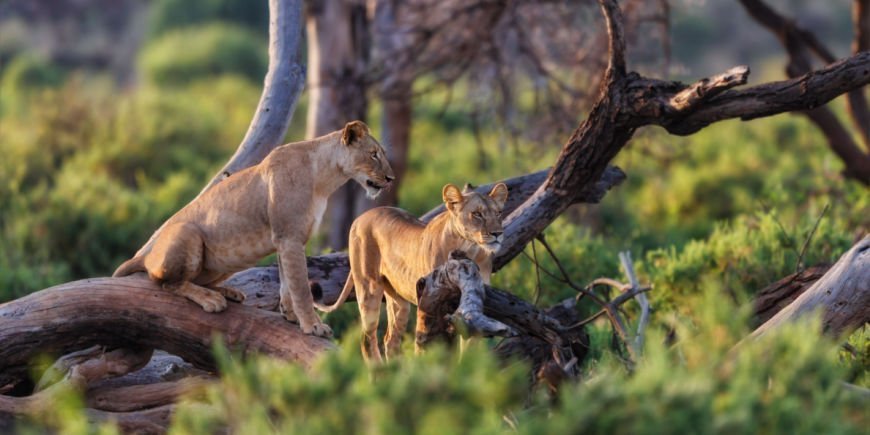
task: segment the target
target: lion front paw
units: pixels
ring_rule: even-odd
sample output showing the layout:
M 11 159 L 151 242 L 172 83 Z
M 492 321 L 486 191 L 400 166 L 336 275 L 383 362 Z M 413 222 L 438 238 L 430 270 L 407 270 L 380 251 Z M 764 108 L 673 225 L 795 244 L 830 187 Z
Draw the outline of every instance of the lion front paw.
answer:
M 198 297 L 195 301 L 201 306 L 204 311 L 211 313 L 218 313 L 224 311 L 227 307 L 227 301 L 224 296 L 216 292 L 212 293 L 204 293 Z
M 329 326 L 324 323 L 318 321 L 307 327 L 306 325 L 302 325 L 303 332 L 306 334 L 312 335 L 324 338 L 331 338 L 333 335 L 333 331 Z
M 213 288 L 223 295 L 227 299 L 236 302 L 240 303 L 244 301 L 246 297 L 245 293 L 233 288 L 218 286 Z

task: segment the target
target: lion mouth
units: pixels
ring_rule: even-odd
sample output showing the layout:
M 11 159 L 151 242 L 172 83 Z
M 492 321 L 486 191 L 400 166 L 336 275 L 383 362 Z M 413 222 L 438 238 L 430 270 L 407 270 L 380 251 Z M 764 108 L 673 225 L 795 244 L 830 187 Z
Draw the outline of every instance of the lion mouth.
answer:
M 378 191 L 385 188 L 387 186 L 381 185 L 379 185 L 370 179 L 365 181 L 367 186 L 372 188 L 378 190 Z
M 370 179 L 366 179 L 365 184 L 366 196 L 372 199 L 376 199 L 386 186 L 385 185 L 381 185 L 375 182 Z
M 492 253 L 496 253 L 500 250 L 501 246 L 501 242 L 497 240 L 493 240 L 491 241 L 485 242 L 481 245 L 485 250 L 490 252 Z

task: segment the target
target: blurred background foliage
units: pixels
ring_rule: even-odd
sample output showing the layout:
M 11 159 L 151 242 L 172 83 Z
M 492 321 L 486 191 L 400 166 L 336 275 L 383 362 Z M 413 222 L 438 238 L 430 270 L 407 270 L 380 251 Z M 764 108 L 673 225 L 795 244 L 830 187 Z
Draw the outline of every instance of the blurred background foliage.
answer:
M 840 176 L 841 166 L 817 130 L 799 116 L 782 115 L 748 122 L 724 121 L 684 139 L 653 129 L 641 131 L 615 161 L 630 177 L 597 205 L 575 206 L 544 233 L 573 280 L 582 285 L 600 276 L 621 277 L 617 251 L 632 250 L 643 281 L 652 283 L 653 325 L 646 358 L 634 373 L 626 373 L 610 350 L 610 332 L 605 324 L 592 325 L 593 347 L 582 382 L 565 390 L 556 401 L 539 392 L 527 402 L 527 382 L 517 364 L 500 366 L 484 348 L 475 348 L 462 359 L 440 350 L 369 371 L 359 361 L 354 306 L 346 306 L 327 319 L 344 338 L 342 350 L 328 355 L 310 375 L 273 360 L 242 361 L 219 351 L 226 375 L 205 406 L 186 406 L 177 419 L 177 433 L 198 433 L 226 423 L 244 433 L 287 429 L 295 433 L 356 432 L 552 432 L 660 433 L 659 429 L 675 433 L 859 433 L 869 425 L 865 402 L 856 402 L 839 388 L 841 380 L 870 386 L 870 334 L 865 328 L 848 339 L 859 355 L 846 354 L 816 335 L 812 326 L 796 326 L 760 343 L 750 343 L 735 358 L 725 354 L 748 331 L 747 308 L 757 290 L 805 265 L 834 262 L 870 225 L 870 197 L 865 187 Z M 64 281 L 106 275 L 137 250 L 159 224 L 192 198 L 231 154 L 243 136 L 258 100 L 266 64 L 267 3 L 233 0 L 127 2 L 144 20 L 141 40 L 117 39 L 126 52 L 105 59 L 106 69 L 57 59 L 32 36 L 45 30 L 10 12 L 0 18 L 0 303 Z M 480 184 L 548 167 L 554 160 L 560 145 L 507 136 L 497 125 L 485 124 L 475 133 L 462 100 L 439 88 L 415 99 L 408 177 L 400 192 L 400 205 L 419 215 L 437 204 L 445 182 Z M 742 29 L 733 40 L 727 26 L 743 19 L 732 4 L 685 0 L 673 9 L 675 77 L 696 78 L 742 62 L 753 66 L 753 80 L 780 78 L 781 50 L 763 29 Z M 573 295 L 575 291 L 537 271 L 529 258 L 521 256 L 494 276 L 494 284 L 545 306 Z M 848 1 L 821 7 L 819 1 L 772 2 L 805 12 L 807 23 L 844 52 L 849 38 Z M 95 27 L 68 49 L 85 60 L 96 56 L 113 34 L 93 8 Z M 304 96 L 287 136 L 288 141 L 304 137 Z M 547 270 L 558 270 L 539 242 L 525 250 Z M 379 136 L 379 106 L 371 106 L 369 122 Z M 665 335 L 676 330 L 680 341 L 665 346 Z M 842 115 L 842 98 L 832 105 Z M 315 242 L 309 252 L 323 251 Z

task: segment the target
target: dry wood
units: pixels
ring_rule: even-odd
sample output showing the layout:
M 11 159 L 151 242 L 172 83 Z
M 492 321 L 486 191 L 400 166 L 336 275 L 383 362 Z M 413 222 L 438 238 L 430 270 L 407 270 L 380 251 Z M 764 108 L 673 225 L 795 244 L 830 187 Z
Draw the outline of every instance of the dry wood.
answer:
M 416 337 L 416 344 L 422 349 L 436 340 L 452 341 L 457 332 L 473 335 L 510 337 L 502 342 L 496 350 L 501 356 L 530 359 L 536 373 L 550 361 L 556 364 L 550 370 L 560 367 L 565 370 L 564 376 L 572 375 L 577 361 L 582 361 L 588 348 L 588 337 L 583 327 L 569 328 L 564 326 L 578 321 L 571 299 L 548 310 L 543 310 L 509 293 L 484 284 L 480 278 L 478 267 L 461 252 L 453 252 L 448 261 L 420 280 L 417 285 L 418 303 L 418 320 L 424 322 Z
M 809 288 L 830 269 L 830 265 L 816 265 L 788 276 L 768 285 L 757 293 L 754 302 L 754 321 L 758 325 L 763 324 L 781 310 L 790 304 Z
M 170 382 L 163 382 L 141 385 L 133 385 L 115 388 L 109 387 L 90 388 L 86 393 L 86 404 L 89 408 L 114 412 L 126 412 L 137 411 L 175 403 L 180 397 L 195 398 L 201 395 L 206 387 L 217 381 L 213 379 L 193 377 Z
M 185 298 L 163 290 L 146 278 L 129 277 L 82 280 L 50 288 L 0 306 L 0 364 L 0 386 L 26 378 L 31 363 L 37 355 L 48 354 L 61 355 L 97 344 L 112 347 L 133 346 L 164 349 L 205 370 L 215 369 L 211 348 L 217 335 L 231 348 L 244 354 L 255 352 L 271 355 L 307 366 L 321 353 L 334 347 L 329 341 L 302 333 L 297 326 L 289 323 L 278 314 L 230 303 L 225 313 L 208 314 Z
M 175 405 L 164 405 L 159 407 L 131 412 L 113 412 L 90 409 L 86 410 L 88 420 L 94 423 L 114 422 L 118 427 L 122 433 L 149 434 L 165 434 L 171 422 L 172 416 L 175 410 Z
M 84 385 L 106 378 L 121 376 L 141 369 L 150 361 L 153 351 L 148 348 L 132 348 L 128 347 L 111 350 L 107 350 L 104 346 L 98 345 L 62 356 L 44 374 L 36 386 L 36 391 L 40 391 L 66 377 L 76 374 L 81 377 L 79 381 Z
M 796 321 L 818 311 L 822 311 L 822 325 L 825 332 L 834 336 L 843 336 L 870 321 L 870 236 L 865 236 L 839 259 L 827 272 L 793 302 L 780 311 L 751 334 L 751 338 L 757 338 L 786 323 Z

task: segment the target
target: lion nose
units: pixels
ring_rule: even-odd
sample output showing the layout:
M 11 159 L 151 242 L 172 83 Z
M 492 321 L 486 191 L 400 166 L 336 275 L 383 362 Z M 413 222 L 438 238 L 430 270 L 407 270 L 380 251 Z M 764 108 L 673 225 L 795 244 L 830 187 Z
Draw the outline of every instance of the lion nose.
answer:
M 385 179 L 387 183 L 391 183 L 395 178 L 396 177 L 390 176 L 385 176 Z
M 497 237 L 501 236 L 503 233 L 503 231 L 495 231 L 491 232 L 491 234 L 492 236 Z

